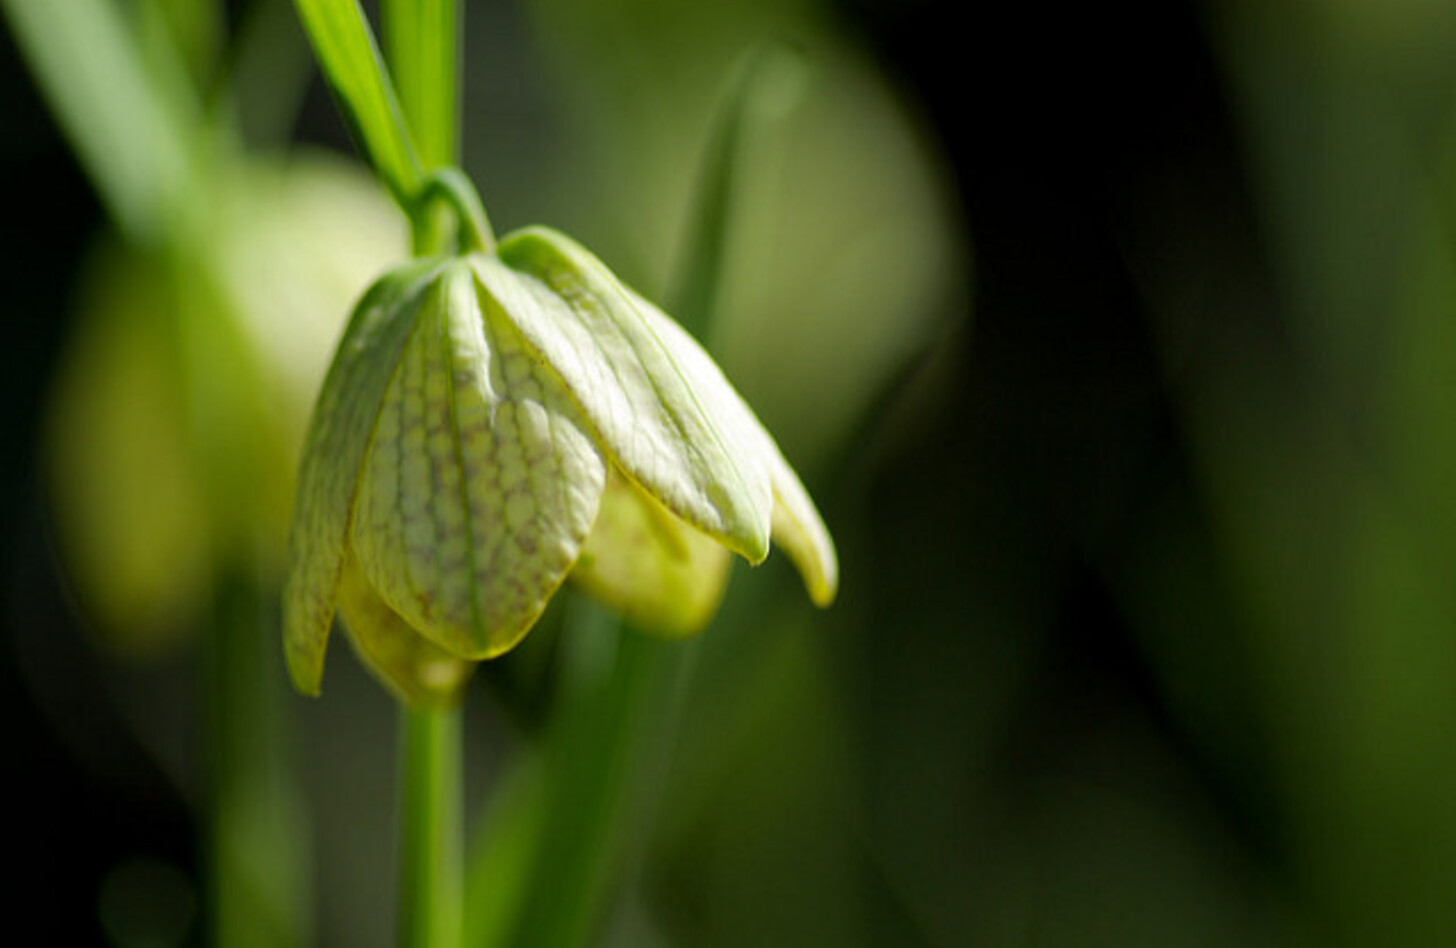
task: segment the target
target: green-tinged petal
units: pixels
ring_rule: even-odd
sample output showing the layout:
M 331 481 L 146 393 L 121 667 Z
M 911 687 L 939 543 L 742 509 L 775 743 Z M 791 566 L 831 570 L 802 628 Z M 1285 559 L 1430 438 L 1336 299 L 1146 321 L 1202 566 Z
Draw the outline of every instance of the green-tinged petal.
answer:
M 831 537 L 819 513 L 797 475 L 770 439 L 773 456 L 771 474 L 774 486 L 773 541 L 783 547 L 801 575 L 810 598 L 819 607 L 826 607 L 834 601 L 838 586 L 838 567 L 837 554 Z
M 773 490 L 772 541 L 782 546 L 801 575 L 811 599 L 820 607 L 830 605 L 838 590 L 838 566 L 836 550 L 817 508 L 774 440 L 749 407 L 725 379 L 709 355 L 684 329 L 646 300 L 632 294 L 637 310 L 678 362 L 698 378 L 717 377 L 721 383 L 711 390 L 726 393 L 714 407 L 722 423 L 746 451 L 753 453 L 768 470 Z
M 528 631 L 574 563 L 596 515 L 605 480 L 605 463 L 559 380 L 534 357 L 506 315 L 481 289 L 468 265 L 452 265 L 430 291 L 385 397 L 362 475 L 351 537 L 363 572 L 384 600 L 424 637 L 461 657 L 488 658 L 510 649 Z
M 631 478 L 668 509 L 756 564 L 767 555 L 771 526 L 772 494 L 769 472 L 753 452 L 743 452 L 718 418 L 721 406 L 739 401 L 716 367 L 705 373 L 699 360 L 686 363 L 676 357 L 630 296 L 601 262 L 566 237 L 549 230 L 532 227 L 509 236 L 499 247 L 499 259 L 477 255 L 473 260 L 486 285 L 497 295 L 533 348 L 560 375 L 613 460 Z
M 364 577 L 354 556 L 346 558 L 338 589 L 339 612 L 345 629 L 364 663 L 392 690 L 408 704 L 418 707 L 450 707 L 459 703 L 476 663 L 453 655 L 424 638 L 382 600 Z
M 730 555 L 726 548 L 670 512 L 614 468 L 610 473 L 598 517 L 571 578 L 574 585 L 612 607 L 639 629 L 670 635 L 684 635 L 699 631 L 715 613 L 729 575 Z
M 296 687 L 308 695 L 318 693 L 358 477 L 383 397 L 412 328 L 423 291 L 440 266 L 440 261 L 424 261 L 397 270 L 376 281 L 354 310 L 321 389 L 302 456 L 290 538 L 289 563 L 284 590 L 284 639 L 289 669 Z

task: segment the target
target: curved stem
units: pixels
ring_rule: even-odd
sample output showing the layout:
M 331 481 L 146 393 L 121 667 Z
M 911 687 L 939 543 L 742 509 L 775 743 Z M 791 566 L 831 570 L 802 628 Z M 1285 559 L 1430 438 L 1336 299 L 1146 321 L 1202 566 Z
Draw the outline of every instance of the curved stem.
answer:
M 460 948 L 462 922 L 462 809 L 461 726 L 459 710 L 413 709 L 401 705 L 399 861 L 399 948 Z
M 439 250 L 438 218 L 433 217 L 437 202 L 444 202 L 454 211 L 457 223 L 457 244 L 462 252 L 494 253 L 496 245 L 495 237 L 479 195 L 466 175 L 456 167 L 446 167 L 435 170 L 424 180 L 410 212 L 417 254 Z

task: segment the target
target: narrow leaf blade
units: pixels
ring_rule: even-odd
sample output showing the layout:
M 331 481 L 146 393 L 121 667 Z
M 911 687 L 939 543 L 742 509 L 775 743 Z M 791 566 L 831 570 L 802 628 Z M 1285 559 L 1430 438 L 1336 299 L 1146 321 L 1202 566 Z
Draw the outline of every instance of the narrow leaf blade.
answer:
M 419 150 L 420 158 L 426 170 L 458 164 L 460 4 L 455 0 L 386 0 L 381 4 L 390 69 L 395 78 L 401 105 Z
M 401 203 L 406 205 L 418 188 L 422 176 L 416 151 L 368 22 L 356 0 L 295 0 L 299 15 L 312 46 L 347 121 L 374 168 Z

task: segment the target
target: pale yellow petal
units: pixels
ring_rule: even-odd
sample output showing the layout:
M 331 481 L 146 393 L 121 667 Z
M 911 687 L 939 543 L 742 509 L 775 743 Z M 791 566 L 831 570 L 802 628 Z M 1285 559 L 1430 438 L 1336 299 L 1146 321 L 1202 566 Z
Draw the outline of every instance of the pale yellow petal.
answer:
M 572 584 L 618 611 L 630 623 L 643 630 L 669 635 L 697 633 L 711 619 L 722 597 L 731 566 L 729 550 L 680 519 L 615 470 L 610 472 L 598 517 L 571 578 Z
M 811 599 L 820 608 L 829 606 L 836 597 L 839 579 L 837 553 L 831 537 L 815 505 L 796 474 L 770 439 L 773 456 L 771 468 L 775 497 L 773 516 L 773 542 L 784 549 L 800 574 Z
M 368 583 L 353 556 L 349 556 L 344 565 L 338 589 L 339 613 L 348 636 L 365 665 L 402 700 L 416 707 L 450 707 L 459 703 L 476 663 L 453 655 L 430 642 L 420 635 L 380 598 Z

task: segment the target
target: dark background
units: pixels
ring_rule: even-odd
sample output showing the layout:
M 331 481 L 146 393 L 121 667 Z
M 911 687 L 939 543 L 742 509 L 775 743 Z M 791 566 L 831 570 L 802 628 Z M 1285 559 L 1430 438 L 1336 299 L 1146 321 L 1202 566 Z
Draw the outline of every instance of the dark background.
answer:
M 1364 15 L 1342 6 L 841 2 L 822 14 L 839 41 L 866 51 L 911 115 L 946 179 L 963 297 L 808 477 L 834 529 L 844 561 L 844 593 L 834 610 L 806 623 L 808 665 L 827 695 L 814 713 L 775 703 L 735 757 L 725 751 L 727 777 L 666 837 L 647 876 L 648 897 L 680 944 L 813 944 L 846 936 L 853 945 L 1443 944 L 1456 934 L 1456 614 L 1449 591 L 1452 484 L 1443 476 L 1456 354 L 1446 224 L 1456 30 L 1432 4 Z M 187 801 L 111 708 L 131 673 L 93 650 L 67 599 L 48 540 L 44 490 L 35 450 L 50 369 L 63 347 L 72 274 L 103 214 L 6 37 L 0 51 L 1 159 L 9 194 L 2 266 L 8 341 L 3 348 L 5 633 L 0 679 L 19 884 L 6 900 L 20 914 L 43 916 L 47 944 L 100 942 L 94 905 L 117 864 L 138 854 L 196 873 L 197 832 Z M 731 762 L 832 759 L 806 788 L 741 774 Z M 326 97 L 314 89 L 301 135 L 342 146 Z M 802 831 L 774 842 L 776 808 Z M 801 872 L 831 881 L 800 892 Z

